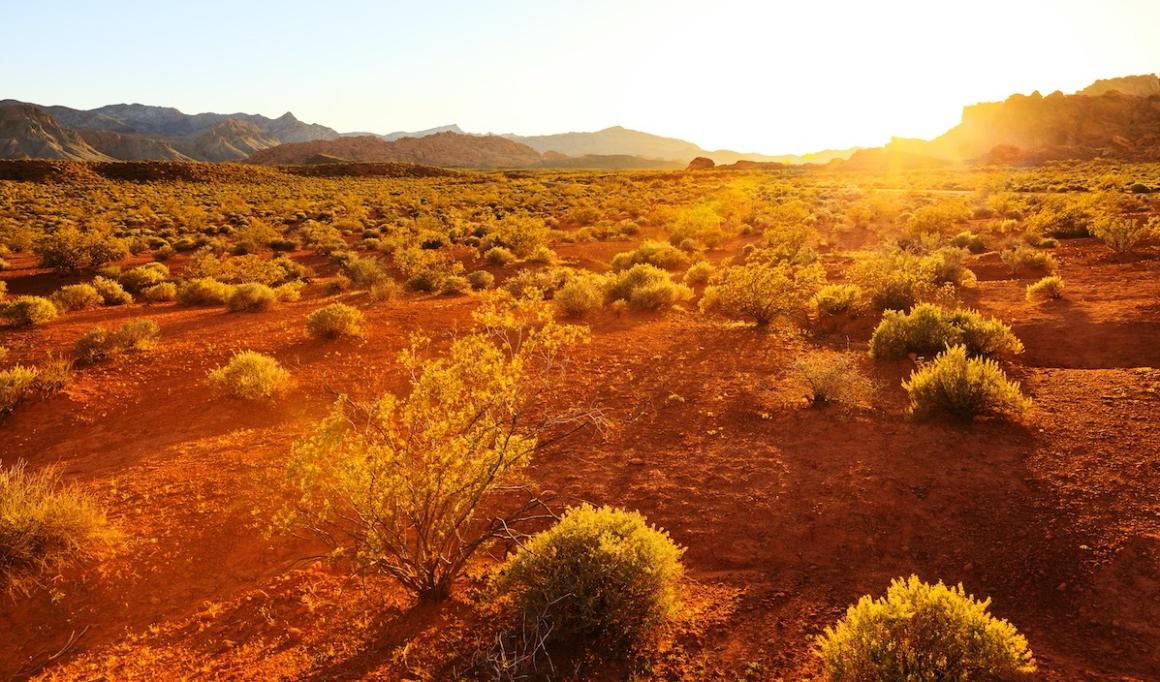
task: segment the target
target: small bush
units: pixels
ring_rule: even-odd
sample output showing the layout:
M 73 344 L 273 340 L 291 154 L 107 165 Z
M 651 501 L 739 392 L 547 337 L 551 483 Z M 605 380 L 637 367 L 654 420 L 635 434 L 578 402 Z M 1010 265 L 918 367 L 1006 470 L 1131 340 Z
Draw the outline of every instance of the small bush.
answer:
M 177 287 L 174 283 L 168 282 L 164 282 L 147 288 L 142 291 L 142 295 L 145 300 L 151 303 L 158 303 L 174 301 L 177 299 Z
M 393 280 L 388 280 L 384 282 L 375 284 L 368 289 L 368 298 L 373 302 L 381 302 L 392 301 L 399 297 L 400 293 L 400 286 Z
M 97 276 L 92 281 L 92 285 L 100 295 L 105 305 L 112 306 L 129 304 L 134 301 L 130 293 L 126 291 L 118 281 L 102 276 Z
M 473 289 L 478 290 L 487 290 L 492 288 L 495 282 L 495 278 L 491 273 L 484 270 L 479 270 L 469 273 L 467 276 L 468 281 Z
M 93 364 L 119 355 L 125 352 L 150 348 L 154 343 L 160 330 L 156 322 L 147 319 L 129 321 L 121 325 L 118 329 L 111 333 L 103 327 L 96 327 L 85 333 L 74 346 L 74 353 L 78 362 L 82 364 Z
M 303 290 L 306 286 L 304 282 L 295 280 L 297 281 L 288 282 L 273 288 L 277 301 L 282 302 L 295 302 L 300 300 Z
M 307 332 L 310 337 L 330 339 L 346 336 L 357 337 L 364 335 L 364 316 L 362 312 L 351 306 L 339 303 L 333 303 L 315 311 L 308 316 L 306 323 Z
M 702 285 L 707 283 L 715 270 L 714 266 L 708 260 L 701 260 L 691 265 L 686 272 L 683 278 L 684 283 L 689 286 Z
M 876 600 L 867 594 L 848 609 L 844 618 L 818 638 L 816 652 L 823 665 L 823 679 L 829 682 L 867 682 L 903 680 L 984 680 L 1000 682 L 1028 679 L 1036 672 L 1036 665 L 1026 640 L 1008 621 L 996 618 L 989 613 L 990 599 L 979 601 L 967 595 L 961 585 L 948 588 L 940 582 L 933 586 L 912 577 L 892 581 L 885 597 Z
M 1001 260 L 1015 273 L 1022 269 L 1036 270 L 1051 273 L 1055 272 L 1058 265 L 1054 256 L 1048 252 L 1021 245 L 1014 248 L 1005 250 L 1000 253 Z
M 176 294 L 178 304 L 184 306 L 197 306 L 220 305 L 225 304 L 232 294 L 234 287 L 211 278 L 204 277 L 183 282 L 178 286 Z
M 558 313 L 565 317 L 578 318 L 601 308 L 604 302 L 603 279 L 597 275 L 587 275 L 573 278 L 558 291 L 554 294 L 553 303 Z
M 1149 225 L 1129 217 L 1117 217 L 1105 216 L 1095 221 L 1090 228 L 1092 234 L 1117 253 L 1130 253 L 1150 233 Z
M 83 284 L 67 285 L 62 287 L 51 295 L 51 300 L 59 311 L 73 311 L 98 307 L 103 304 L 103 299 L 96 289 L 91 284 Z
M 118 279 L 119 283 L 127 290 L 132 293 L 140 293 L 146 289 L 166 281 L 170 275 L 168 267 L 158 261 L 133 268 L 121 274 Z
M 554 527 L 532 537 L 504 566 L 497 581 L 501 589 L 513 594 L 515 603 L 527 622 L 543 622 L 551 628 L 552 636 L 565 640 L 576 637 L 615 646 L 638 644 L 678 608 L 679 584 L 684 572 L 680 559 L 684 550 L 676 545 L 664 531 L 651 527 L 639 513 L 585 504 L 568 510 Z
M 263 284 L 253 282 L 236 285 L 227 300 L 227 307 L 230 312 L 261 312 L 271 309 L 278 299 L 277 293 L 271 288 Z
M 215 388 L 239 398 L 250 399 L 268 398 L 283 393 L 290 385 L 290 374 L 278 362 L 275 358 L 253 351 L 248 350 L 236 353 L 226 365 L 210 372 L 209 377 L 210 382 Z
M 44 324 L 58 317 L 58 310 L 52 301 L 44 297 L 32 296 L 19 296 L 11 301 L 1 304 L 0 315 L 13 325 L 19 327 L 29 327 Z
M 946 413 L 964 420 L 971 420 L 976 416 L 989 414 L 1019 416 L 1030 406 L 1030 400 L 1022 395 L 1019 384 L 1008 379 L 995 360 L 970 357 L 965 346 L 957 345 L 948 348 L 934 359 L 913 372 L 902 384 L 910 398 L 910 413 L 919 418 L 938 413 Z
M 841 403 L 849 405 L 858 405 L 869 399 L 873 392 L 873 383 L 862 372 L 853 358 L 849 354 L 817 352 L 798 359 L 791 369 L 790 375 L 806 385 L 808 392 L 806 396 L 811 405 L 819 405 L 829 403 Z
M 822 287 L 814 296 L 813 301 L 814 307 L 820 316 L 833 317 L 852 314 L 858 310 L 861 305 L 863 293 L 861 287 L 851 284 L 833 284 Z
M 484 253 L 484 258 L 487 263 L 494 266 L 504 266 L 509 265 L 515 262 L 518 258 L 511 251 L 503 247 L 497 246 L 489 249 Z
M 1055 300 L 1063 298 L 1065 286 L 1064 281 L 1060 276 L 1052 275 L 1043 278 L 1032 284 L 1027 286 L 1026 291 L 1026 299 L 1029 301 L 1054 299 Z
M 1006 356 L 1022 353 L 1023 345 L 1007 325 L 994 318 L 987 318 L 972 310 L 962 309 L 949 310 L 934 304 L 919 304 L 908 313 L 891 310 L 885 311 L 870 340 L 870 355 L 878 359 L 898 359 L 910 353 L 930 355 L 940 351 L 949 345 L 965 345 L 970 355 Z
M 557 254 L 549 247 L 544 244 L 535 248 L 526 258 L 527 263 L 535 265 L 550 265 L 555 264 L 558 260 Z
M 99 558 L 112 549 L 118 536 L 93 497 L 78 487 L 62 483 L 57 469 L 49 467 L 30 473 L 25 463 L 19 461 L 10 468 L 0 467 L 0 588 L 10 593 L 17 592 L 27 594 L 52 574 L 77 561 Z
M 665 270 L 679 270 L 689 266 L 690 260 L 688 255 L 669 243 L 650 240 L 645 240 L 643 244 L 634 251 L 616 254 L 611 261 L 611 269 L 615 272 L 626 270 L 637 264 L 649 264 Z
M 443 280 L 440 286 L 440 293 L 444 295 L 462 295 L 471 291 L 471 285 L 469 281 L 466 277 L 458 275 L 450 275 Z
M 690 299 L 693 293 L 687 286 L 674 282 L 668 272 L 652 265 L 638 264 L 628 270 L 610 275 L 605 294 L 606 301 L 610 303 L 623 299 L 632 310 L 660 310 Z
M 0 371 L 0 414 L 9 412 L 35 389 L 39 373 L 36 368 L 17 365 Z

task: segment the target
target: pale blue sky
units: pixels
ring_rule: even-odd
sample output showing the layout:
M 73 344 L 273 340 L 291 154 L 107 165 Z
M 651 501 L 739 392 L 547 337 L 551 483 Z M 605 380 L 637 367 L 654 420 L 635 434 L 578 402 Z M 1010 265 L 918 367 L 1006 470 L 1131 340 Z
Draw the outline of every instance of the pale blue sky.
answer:
M 470 132 L 549 133 L 620 125 L 688 139 L 705 147 L 774 153 L 882 143 L 892 135 L 932 137 L 957 122 L 962 105 L 1035 89 L 1074 91 L 1098 77 L 1160 72 L 1160 0 L 1037 0 L 801 2 L 595 0 L 480 2 L 166 2 L 0 0 L 1 53 L 0 97 L 85 108 L 118 102 L 170 105 L 189 113 L 242 111 L 277 116 L 290 109 L 301 119 L 348 131 L 390 132 L 457 123 Z

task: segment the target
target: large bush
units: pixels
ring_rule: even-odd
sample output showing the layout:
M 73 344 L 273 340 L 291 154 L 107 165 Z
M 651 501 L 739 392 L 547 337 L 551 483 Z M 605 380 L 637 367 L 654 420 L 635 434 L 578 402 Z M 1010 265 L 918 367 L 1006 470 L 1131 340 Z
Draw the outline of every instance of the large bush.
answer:
M 212 371 L 209 375 L 210 382 L 215 388 L 239 398 L 250 399 L 269 398 L 284 392 L 290 385 L 290 374 L 278 362 L 275 358 L 250 350 L 235 353 L 226 365 Z
M 140 319 L 125 322 L 117 329 L 111 332 L 102 327 L 96 327 L 85 333 L 74 346 L 74 354 L 80 364 L 92 364 L 131 351 L 144 350 L 152 347 L 160 331 L 158 324 L 151 319 Z
M 176 289 L 176 299 L 179 305 L 186 306 L 200 306 L 225 304 L 233 293 L 234 287 L 211 278 L 205 277 L 182 282 Z
M 892 581 L 884 598 L 875 599 L 868 595 L 849 608 L 844 618 L 818 638 L 817 653 L 823 665 L 823 679 L 829 682 L 951 682 L 1008 682 L 1027 679 L 1036 672 L 1036 665 L 1026 640 L 1008 621 L 996 618 L 989 613 L 990 599 L 980 601 L 966 594 L 962 586 L 948 587 L 941 583 L 931 585 L 912 577 Z
M 578 318 L 601 308 L 604 301 L 603 280 L 599 275 L 575 276 L 554 295 L 553 302 L 559 314 L 565 317 Z
M 131 269 L 121 274 L 118 279 L 121 285 L 128 291 L 132 293 L 140 293 L 148 288 L 165 282 L 169 279 L 170 273 L 168 267 L 158 262 L 152 262 Z
M 111 550 L 118 536 L 92 496 L 76 486 L 61 483 L 58 471 L 52 467 L 30 472 L 22 461 L 11 467 L 0 466 L 0 590 L 27 593 L 53 574 L 71 563 L 101 556 Z
M 689 266 L 690 260 L 689 256 L 669 243 L 650 240 L 645 240 L 635 251 L 618 253 L 611 261 L 611 269 L 615 272 L 626 270 L 635 265 L 643 263 L 655 266 L 667 270 L 676 270 L 683 269 Z
M 1091 226 L 1091 233 L 1105 243 L 1109 248 L 1118 253 L 1129 253 L 1151 232 L 1151 224 L 1139 221 L 1131 217 L 1105 216 L 1096 220 Z
M 444 599 L 469 558 L 488 540 L 509 530 L 540 508 L 533 502 L 513 502 L 542 425 L 528 414 L 529 403 L 546 384 L 562 348 L 580 336 L 579 328 L 552 324 L 545 302 L 527 299 L 517 302 L 515 312 L 502 310 L 486 301 L 475 317 L 488 330 L 454 340 L 445 358 L 425 358 L 418 341 L 399 358 L 412 380 L 410 392 L 402 396 L 387 394 L 367 406 L 341 399 L 311 437 L 294 445 L 287 475 L 296 498 L 285 520 L 287 524 L 309 528 L 363 567 L 388 573 L 421 599 Z M 478 513 L 480 504 L 488 504 L 488 515 Z
M 649 525 L 639 513 L 585 504 L 568 510 L 553 527 L 536 535 L 522 545 L 502 569 L 497 584 L 512 595 L 526 622 L 550 630 L 553 637 L 563 641 L 575 638 L 615 645 L 635 645 L 675 611 L 679 602 L 679 584 L 684 571 L 680 560 L 683 552 L 663 531 Z
M 91 283 L 92 285 L 100 295 L 105 304 L 110 306 L 130 304 L 134 301 L 130 293 L 126 291 L 118 281 L 102 276 L 96 276 Z
M 764 326 L 780 318 L 789 318 L 804 311 L 808 302 L 825 281 L 825 272 L 818 264 L 801 267 L 786 262 L 770 263 L 754 261 L 741 266 L 734 266 L 723 269 L 714 276 L 701 301 L 701 310 L 718 312 L 726 316 L 751 320 L 759 326 Z
M 253 282 L 237 285 L 230 294 L 227 300 L 227 308 L 232 312 L 259 312 L 271 309 L 279 298 L 275 290 L 263 284 Z
M 18 327 L 29 327 L 44 324 L 58 317 L 58 310 L 52 301 L 47 298 L 36 296 L 19 296 L 11 301 L 0 303 L 0 316 L 7 320 L 11 324 Z
M 948 348 L 934 359 L 918 368 L 902 385 L 910 397 L 910 414 L 921 418 L 942 412 L 967 421 L 981 415 L 995 415 L 1018 416 L 1027 410 L 1032 402 L 1022 394 L 1019 383 L 1009 380 L 996 361 L 986 358 L 972 358 L 964 346 L 959 345 Z
M 44 235 L 34 246 L 34 250 L 41 260 L 41 265 L 62 272 L 96 269 L 105 264 L 125 258 L 129 252 L 124 241 L 115 237 L 108 230 L 98 229 L 82 231 L 73 226 L 64 226 L 52 233 Z
M 1007 325 L 998 319 L 985 317 L 975 311 L 966 309 L 948 309 L 928 303 L 915 306 L 909 313 L 892 310 L 885 311 L 870 340 L 870 355 L 879 359 L 898 359 L 912 352 L 921 355 L 933 355 L 949 345 L 964 345 L 971 355 L 1004 356 L 1022 353 L 1023 345 Z
M 624 300 L 629 307 L 635 310 L 660 310 L 690 299 L 693 293 L 687 286 L 674 282 L 669 272 L 655 266 L 646 264 L 638 264 L 622 272 L 610 274 L 607 282 L 605 294 L 606 303 Z
M 67 285 L 62 287 L 52 294 L 51 299 L 54 305 L 61 311 L 72 311 L 98 307 L 104 303 L 103 298 L 92 284 L 82 284 Z
M 365 317 L 361 311 L 349 305 L 338 303 L 333 303 L 315 311 L 308 316 L 306 323 L 307 334 L 313 338 L 331 339 L 345 336 L 350 337 L 358 337 L 364 334 Z

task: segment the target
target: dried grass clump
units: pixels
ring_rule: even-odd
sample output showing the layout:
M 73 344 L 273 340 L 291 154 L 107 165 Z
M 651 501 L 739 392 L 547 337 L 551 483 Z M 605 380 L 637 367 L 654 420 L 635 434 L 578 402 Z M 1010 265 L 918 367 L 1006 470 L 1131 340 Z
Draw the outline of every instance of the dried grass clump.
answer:
M 811 405 L 822 405 L 830 403 L 837 403 L 854 406 L 865 403 L 873 395 L 874 387 L 873 382 L 861 371 L 852 355 L 829 352 L 815 352 L 798 359 L 791 368 L 790 375 L 807 386 L 807 399 Z
M 78 487 L 62 483 L 58 470 L 50 467 L 31 473 L 24 462 L 18 461 L 13 467 L 0 467 L 0 589 L 12 593 L 28 593 L 54 573 L 75 562 L 97 558 L 106 554 L 114 547 L 118 535 L 93 497 Z
M 97 327 L 85 333 L 74 346 L 74 353 L 78 362 L 82 364 L 93 364 L 132 351 L 145 350 L 153 346 L 160 332 L 158 324 L 151 319 L 130 320 L 111 332 L 102 327 Z
M 1052 275 L 1043 278 L 1034 283 L 1027 286 L 1026 291 L 1026 298 L 1029 301 L 1044 300 L 1057 300 L 1062 298 L 1065 290 L 1065 285 L 1064 281 L 1060 276 Z

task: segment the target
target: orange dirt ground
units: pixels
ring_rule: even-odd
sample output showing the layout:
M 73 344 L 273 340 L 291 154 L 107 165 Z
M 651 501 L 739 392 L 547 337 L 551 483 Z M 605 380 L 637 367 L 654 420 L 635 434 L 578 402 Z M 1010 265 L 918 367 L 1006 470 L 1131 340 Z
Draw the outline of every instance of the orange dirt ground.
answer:
M 992 612 L 1015 623 L 1031 642 L 1044 680 L 1160 680 L 1160 263 L 1160 248 L 1151 247 L 1135 258 L 1117 258 L 1093 239 L 1066 240 L 1057 252 L 1069 287 L 1066 301 L 1026 303 L 1025 284 L 984 258 L 973 258 L 980 281 L 963 294 L 967 303 L 1009 322 L 1028 348 L 1014 372 L 1037 403 L 1023 424 L 908 421 L 900 384 L 913 362 L 864 363 L 880 385 L 877 410 L 807 409 L 786 371 L 802 339 L 723 324 L 689 312 L 596 318 L 591 344 L 578 351 L 564 394 L 603 408 L 613 427 L 561 441 L 538 455 L 532 477 L 564 502 L 586 500 L 639 510 L 688 548 L 687 612 L 638 674 L 648 679 L 797 680 L 817 672 L 811 640 L 863 593 L 880 594 L 894 576 L 962 582 L 969 592 L 993 597 Z M 416 608 L 384 577 L 355 578 L 295 560 L 321 551 L 310 541 L 264 534 L 268 489 L 291 443 L 324 414 L 337 391 L 365 396 L 406 386 L 394 358 L 413 331 L 439 338 L 468 326 L 474 298 L 415 297 L 371 306 L 362 293 L 339 296 L 367 312 L 369 333 L 361 342 L 323 343 L 303 337 L 304 318 L 325 295 L 317 284 L 301 300 L 258 315 L 150 304 L 72 313 L 37 330 L 3 332 L 16 358 L 69 348 L 89 328 L 145 315 L 159 322 L 163 334 L 156 350 L 83 370 L 62 394 L 22 405 L 0 424 L 0 460 L 62 465 L 66 476 L 96 491 L 130 540 L 117 559 L 64 576 L 47 592 L 0 605 L 0 674 L 16 678 L 75 679 L 450 679 L 489 635 L 469 577 L 449 605 Z M 204 380 L 207 372 L 244 347 L 275 355 L 296 377 L 296 388 L 280 401 L 253 404 L 214 396 Z M 24 261 L 3 274 L 13 294 L 56 282 Z M 561 245 L 563 258 L 607 260 L 622 244 Z M 819 340 L 835 347 L 865 348 L 873 321 Z M 579 673 L 622 680 L 628 670 Z

